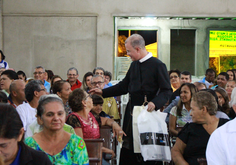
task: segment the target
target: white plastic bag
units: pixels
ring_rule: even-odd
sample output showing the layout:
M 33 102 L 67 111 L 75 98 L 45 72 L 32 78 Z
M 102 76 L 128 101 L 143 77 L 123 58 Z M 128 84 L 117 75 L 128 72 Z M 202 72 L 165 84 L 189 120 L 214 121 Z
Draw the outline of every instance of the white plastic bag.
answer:
M 144 161 L 150 160 L 154 160 L 159 161 L 157 160 L 166 161 L 171 161 L 170 144 L 169 145 L 167 126 L 165 122 L 165 119 L 167 114 L 159 111 L 155 111 L 149 112 L 145 108 L 140 114 L 137 119 L 138 123 L 138 128 L 139 132 L 141 153 L 143 157 Z

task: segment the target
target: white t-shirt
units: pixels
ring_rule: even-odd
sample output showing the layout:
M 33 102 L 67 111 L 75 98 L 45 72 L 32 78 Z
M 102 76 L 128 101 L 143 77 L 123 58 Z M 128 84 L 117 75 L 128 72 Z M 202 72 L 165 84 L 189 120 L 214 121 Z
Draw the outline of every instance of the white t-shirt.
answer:
M 24 103 L 20 105 L 16 108 L 16 109 L 23 123 L 24 128 L 25 132 L 28 126 L 29 125 L 36 119 L 36 115 L 35 117 L 37 111 L 36 108 L 32 108 L 29 104 L 30 103 Z
M 211 135 L 207 145 L 206 154 L 207 164 L 210 165 L 236 165 L 236 153 L 235 155 L 236 149 L 236 123 L 236 118 L 226 123 L 222 126 L 216 129 Z

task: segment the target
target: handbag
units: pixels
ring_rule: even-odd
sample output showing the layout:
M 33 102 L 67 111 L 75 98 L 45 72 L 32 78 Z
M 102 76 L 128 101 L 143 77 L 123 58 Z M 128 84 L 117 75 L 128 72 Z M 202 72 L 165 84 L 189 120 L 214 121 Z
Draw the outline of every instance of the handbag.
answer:
M 155 161 L 171 161 L 170 143 L 169 143 L 167 127 L 165 120 L 167 114 L 159 111 L 155 111 L 149 112 L 147 110 L 147 106 L 142 110 L 137 119 L 138 130 L 139 132 L 140 145 L 141 153 L 143 157 L 144 161 L 150 160 Z

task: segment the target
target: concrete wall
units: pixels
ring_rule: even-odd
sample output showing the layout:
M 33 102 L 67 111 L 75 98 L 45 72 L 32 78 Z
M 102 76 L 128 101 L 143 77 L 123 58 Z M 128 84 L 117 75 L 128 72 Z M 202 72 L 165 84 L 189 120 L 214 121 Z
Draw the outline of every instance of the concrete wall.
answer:
M 118 1 L 104 0 L 95 1 L 93 0 L 18 0 L 3 0 L 2 11 L 3 11 L 1 19 L 4 18 L 0 27 L 0 38 L 2 38 L 0 45 L 6 55 L 6 59 L 9 63 L 9 65 L 17 70 L 22 69 L 26 72 L 28 76 L 32 76 L 33 68 L 37 65 L 44 65 L 47 69 L 51 69 L 65 78 L 65 70 L 71 66 L 77 67 L 82 75 L 87 71 L 96 66 L 102 66 L 106 69 L 113 70 L 114 54 L 114 16 L 173 16 L 181 16 L 189 17 L 193 16 L 212 17 L 234 17 L 236 13 L 235 9 L 236 5 L 235 0 L 201 0 L 197 1 L 193 0 L 168 0 L 164 1 L 142 0 L 120 0 Z M 165 59 L 163 54 L 169 51 L 168 43 L 166 39 L 162 38 L 163 44 L 159 56 L 169 66 L 169 59 Z M 203 62 L 205 60 L 202 58 L 197 59 Z M 162 34 L 168 33 L 167 31 L 163 31 Z M 80 75 L 80 80 L 83 78 Z
M 6 60 L 8 61 L 10 66 L 16 69 L 25 71 L 28 76 L 32 75 L 35 66 L 41 65 L 47 69 L 53 70 L 54 74 L 58 74 L 65 78 L 66 78 L 66 71 L 73 66 L 79 69 L 80 79 L 87 70 L 92 70 L 95 65 L 96 53 L 96 17 L 73 17 L 49 16 L 51 17 L 43 16 L 32 17 L 20 16 L 8 16 L 3 18 L 4 48 L 4 52 L 7 56 Z

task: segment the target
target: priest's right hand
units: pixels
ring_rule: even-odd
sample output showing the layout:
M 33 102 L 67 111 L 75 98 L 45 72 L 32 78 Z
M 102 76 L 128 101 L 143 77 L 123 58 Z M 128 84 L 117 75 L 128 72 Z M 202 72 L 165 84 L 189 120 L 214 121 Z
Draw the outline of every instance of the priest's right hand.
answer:
M 89 91 L 89 93 L 93 95 L 93 94 L 102 95 L 103 91 L 102 93 L 102 89 L 98 88 L 94 88 Z

